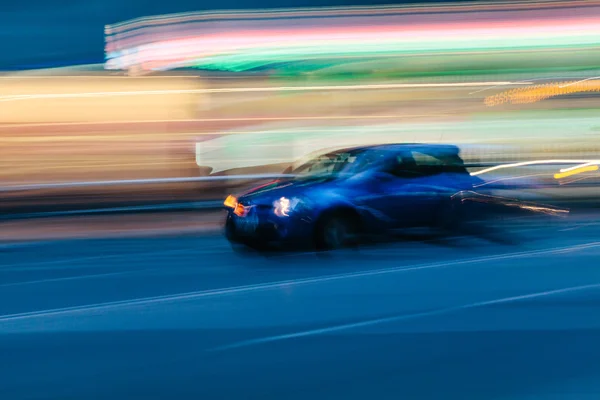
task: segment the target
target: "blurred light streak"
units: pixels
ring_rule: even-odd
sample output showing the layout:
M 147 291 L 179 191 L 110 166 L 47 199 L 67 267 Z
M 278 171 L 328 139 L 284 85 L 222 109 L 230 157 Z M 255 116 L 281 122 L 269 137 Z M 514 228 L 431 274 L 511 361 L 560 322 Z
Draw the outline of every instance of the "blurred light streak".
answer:
M 461 202 L 471 201 L 483 203 L 487 203 L 500 204 L 509 207 L 513 207 L 555 216 L 565 215 L 570 213 L 569 209 L 549 205 L 534 203 L 536 204 L 512 198 L 508 198 L 495 195 L 484 194 L 471 191 L 462 191 L 452 196 L 452 198 L 459 197 Z
M 485 98 L 484 103 L 488 106 L 494 106 L 506 103 L 521 104 L 538 102 L 552 97 L 577 93 L 590 92 L 600 92 L 600 81 L 595 78 L 590 78 L 590 80 L 583 80 L 571 82 L 566 84 L 552 83 L 532 86 L 524 88 L 517 88 L 491 96 Z
M 600 42 L 597 33 L 598 20 L 593 12 L 583 13 L 580 7 L 600 5 L 597 1 L 582 2 L 537 2 L 533 4 L 509 2 L 480 5 L 451 4 L 446 6 L 369 7 L 241 12 L 192 13 L 140 18 L 105 27 L 106 69 L 127 69 L 141 72 L 194 66 L 205 69 L 241 71 L 270 66 L 280 68 L 277 63 L 296 63 L 296 67 L 306 70 L 319 70 L 321 66 L 305 62 L 309 60 L 331 60 L 336 64 L 344 64 L 348 57 L 378 58 L 411 54 L 438 53 L 442 51 L 457 52 L 480 50 L 499 51 L 522 49 L 562 48 L 580 46 L 597 46 Z M 482 12 L 507 11 L 501 18 L 479 18 L 473 10 Z M 541 19 L 535 11 L 555 9 L 552 15 Z M 459 13 L 463 18 L 449 18 L 443 14 Z M 565 8 L 578 11 L 557 13 L 556 8 Z M 516 11 L 520 11 L 521 18 L 509 18 Z
M 453 114 L 441 113 L 433 113 L 429 114 L 402 114 L 380 115 L 357 115 L 297 116 L 267 117 L 243 117 L 221 118 L 178 119 L 146 120 L 137 120 L 125 121 L 121 120 L 115 121 L 88 121 L 66 122 L 28 123 L 0 124 L 0 128 L 7 128 L 11 129 L 23 127 L 47 127 L 66 126 L 111 125 L 115 124 L 120 125 L 127 125 L 161 123 L 194 122 L 248 122 L 261 121 L 259 122 L 280 121 L 311 120 L 325 120 L 332 119 L 336 120 L 369 119 L 392 119 L 411 118 L 434 117 L 441 117 L 450 116 Z M 203 134 L 217 134 L 217 132 L 201 132 L 193 131 L 179 133 L 169 132 L 168 135 Z M 240 134 L 245 132 L 236 132 Z
M 598 165 L 588 165 L 590 166 L 580 167 L 578 168 L 570 171 L 558 173 L 554 175 L 554 178 L 558 180 L 563 178 L 568 177 L 582 173 L 589 172 L 597 171 L 598 169 Z
M 76 98 L 90 97 L 123 96 L 161 95 L 176 94 L 230 93 L 267 92 L 293 91 L 293 92 L 329 90 L 341 91 L 385 89 L 418 88 L 468 87 L 473 87 L 495 85 L 525 85 L 530 83 L 519 83 L 507 81 L 501 81 L 499 82 L 480 82 L 448 83 L 378 84 L 356 85 L 334 85 L 312 86 L 290 86 L 256 87 L 220 88 L 206 89 L 175 89 L 159 90 L 137 91 L 118 91 L 96 92 L 67 93 L 31 94 L 9 95 L 0 96 L 0 101 L 9 101 L 35 99 Z
M 223 175 L 196 177 L 189 177 L 143 179 L 129 179 L 102 181 L 68 182 L 48 183 L 6 186 L 0 186 L 0 192 L 8 192 L 27 191 L 49 189 L 74 188 L 81 187 L 104 186 L 135 185 L 160 184 L 194 182 L 218 181 L 239 180 L 253 180 L 268 179 L 287 178 L 294 177 L 294 175 L 284 174 L 246 174 L 244 175 Z
M 59 77 L 62 79 L 71 79 L 78 80 L 76 79 L 86 80 L 90 79 L 117 80 L 124 80 L 133 79 L 137 78 L 125 75 L 118 75 L 114 74 L 108 75 L 78 75 L 74 74 L 66 75 L 26 75 L 16 74 L 14 75 L 0 75 L 0 80 L 53 80 Z M 193 77 L 189 75 L 164 75 L 149 75 L 142 77 L 136 77 L 139 79 L 180 79 Z
M 561 174 L 562 173 L 567 172 L 581 168 L 593 165 L 597 165 L 600 164 L 600 160 L 596 161 L 592 161 L 584 164 L 571 167 L 567 168 L 560 169 Z
M 600 79 L 600 76 L 595 76 L 597 77 L 592 77 L 580 80 L 580 81 L 569 83 L 558 87 L 562 88 L 566 87 L 580 83 L 591 80 Z
M 549 159 L 547 160 L 541 160 L 527 161 L 508 164 L 504 164 L 491 167 L 478 171 L 470 173 L 473 176 L 475 176 L 491 172 L 497 170 L 525 166 L 534 165 L 538 165 L 565 164 L 573 164 L 594 163 L 595 161 L 586 160 L 560 159 Z
M 533 2 L 528 1 L 492 2 L 484 4 L 477 2 L 468 2 L 462 3 L 415 5 L 373 6 L 358 6 L 306 8 L 283 8 L 275 10 L 267 9 L 236 11 L 225 11 L 221 10 L 213 11 L 191 12 L 164 15 L 141 17 L 105 26 L 105 33 L 113 35 L 130 30 L 158 25 L 165 25 L 198 21 L 226 19 L 231 20 L 261 17 L 294 17 L 325 16 L 329 15 L 337 17 L 341 16 L 382 14 L 386 15 L 395 14 L 410 14 L 421 11 L 433 13 L 479 11 L 489 10 L 493 11 L 519 8 L 523 10 L 531 9 L 535 10 L 540 9 L 565 8 L 595 6 L 600 4 L 598 0 L 581 0 L 537 1 Z
M 62 160 L 63 164 L 59 165 L 43 165 L 43 171 L 66 169 L 64 170 L 71 170 L 75 168 L 95 167 L 107 169 L 111 168 L 140 167 L 161 166 L 165 164 L 165 161 L 153 161 L 133 163 L 109 163 L 100 161 L 98 162 L 72 162 L 66 163 Z M 34 171 L 39 169 L 39 165 L 32 165 L 30 166 L 19 166 L 17 171 L 22 172 Z M 189 162 L 185 161 L 172 161 L 168 161 L 169 166 L 185 165 L 189 165 Z M 15 171 L 7 171 L 8 176 Z M 0 171 L 0 175 L 4 174 Z
M 543 206 L 514 203 L 509 203 L 508 206 L 512 206 L 526 210 L 533 211 L 555 216 L 567 214 L 569 213 L 569 210 L 565 210 Z
M 271 133 L 271 130 L 253 130 L 243 131 L 227 130 L 225 131 L 202 131 L 180 132 L 154 132 L 134 133 L 116 132 L 102 135 L 92 134 L 68 135 L 50 135 L 28 136 L 0 136 L 0 143 L 25 143 L 48 142 L 108 140 L 119 141 L 135 140 L 142 141 L 154 138 L 193 137 L 208 135 L 214 136 Z M 243 122 L 260 121 L 270 122 L 275 121 L 330 120 L 350 120 L 363 119 L 367 120 L 378 119 L 400 119 L 449 116 L 452 114 L 423 114 L 421 115 L 385 115 L 347 116 L 341 115 L 325 116 L 321 117 L 317 116 L 277 117 L 253 118 L 241 118 L 232 120 Z M 221 121 L 230 121 L 233 119 L 215 119 L 210 121 L 214 122 Z M 38 126 L 36 123 L 32 126 Z
M 566 73 L 565 76 L 559 76 L 545 77 L 525 79 L 525 80 L 515 82 L 515 84 L 532 84 L 537 81 L 550 80 L 565 79 L 572 78 L 572 76 L 566 76 Z M 499 87 L 498 85 L 494 85 L 489 87 L 480 89 L 469 93 L 469 95 L 475 94 L 492 89 Z M 600 77 L 589 77 L 591 78 L 586 78 L 576 82 L 581 82 L 589 80 L 596 79 L 600 78 Z

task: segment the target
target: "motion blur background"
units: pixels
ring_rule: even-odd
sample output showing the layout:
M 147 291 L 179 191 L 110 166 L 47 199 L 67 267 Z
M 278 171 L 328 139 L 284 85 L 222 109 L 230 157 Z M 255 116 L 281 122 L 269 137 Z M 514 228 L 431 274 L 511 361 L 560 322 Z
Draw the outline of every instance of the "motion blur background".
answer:
M 215 11 L 186 1 L 158 2 L 61 2 L 57 5 L 36 1 L 2 6 L 3 51 L 1 55 L 0 123 L 2 214 L 11 216 L 161 204 L 181 208 L 213 206 L 229 192 L 256 181 L 249 178 L 188 182 L 173 181 L 81 186 L 84 182 L 281 173 L 289 164 L 315 150 L 350 145 L 389 142 L 443 142 L 459 144 L 465 162 L 473 164 L 567 159 L 592 162 L 592 167 L 565 181 L 553 178 L 565 164 L 502 169 L 503 176 L 536 177 L 547 187 L 534 193 L 546 200 L 576 196 L 588 200 L 596 196 L 597 172 L 594 165 L 600 144 L 598 33 L 600 5 L 597 1 L 493 2 L 446 2 L 372 6 L 285 3 L 272 10 L 239 3 L 219 3 L 219 10 L 249 8 L 244 11 Z

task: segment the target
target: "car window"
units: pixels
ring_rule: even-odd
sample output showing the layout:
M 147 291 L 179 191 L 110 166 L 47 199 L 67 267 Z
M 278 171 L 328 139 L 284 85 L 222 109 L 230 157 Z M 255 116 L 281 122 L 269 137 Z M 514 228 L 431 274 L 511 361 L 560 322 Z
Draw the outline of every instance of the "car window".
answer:
M 411 152 L 411 153 L 414 160 L 417 166 L 441 166 L 445 165 L 444 161 L 429 154 L 424 153 L 416 151 Z
M 363 172 L 371 168 L 375 168 L 381 164 L 387 156 L 386 152 L 375 150 L 367 150 L 369 151 L 364 151 L 357 154 L 354 162 L 350 163 L 344 168 L 340 172 L 354 174 Z
M 434 154 L 417 151 L 411 151 L 411 155 L 417 170 L 418 170 L 421 175 L 433 175 L 441 173 L 467 173 L 467 172 L 462 161 L 458 155 L 453 153 L 438 153 Z
M 310 173 L 315 173 L 319 174 L 324 173 L 333 173 L 347 166 L 346 164 L 351 164 L 355 161 L 355 157 L 347 157 L 343 154 L 332 157 L 328 156 L 321 157 L 318 161 L 309 167 L 307 171 Z
M 415 178 L 451 172 L 454 173 L 468 173 L 466 170 L 462 161 L 458 155 L 454 153 L 440 153 L 440 154 L 414 150 L 407 150 L 398 153 L 388 159 L 383 167 L 384 172 L 389 173 L 397 177 L 405 179 Z
M 327 175 L 344 171 L 350 169 L 357 160 L 359 153 L 357 152 L 335 152 L 331 153 L 325 154 L 316 157 L 301 165 L 291 172 L 296 175 Z
M 416 166 L 409 153 L 400 153 L 390 157 L 386 158 L 385 162 L 383 166 L 383 171 L 392 175 L 399 178 L 413 178 L 419 176 L 419 172 L 416 167 Z

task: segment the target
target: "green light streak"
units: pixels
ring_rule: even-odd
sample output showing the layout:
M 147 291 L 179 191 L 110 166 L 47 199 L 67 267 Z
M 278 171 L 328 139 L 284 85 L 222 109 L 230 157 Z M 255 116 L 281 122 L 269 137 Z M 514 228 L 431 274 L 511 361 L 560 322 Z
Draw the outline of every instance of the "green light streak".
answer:
M 192 62 L 196 68 L 241 71 L 257 68 L 276 63 L 304 62 L 318 60 L 317 65 L 323 64 L 326 59 L 329 64 L 341 64 L 366 58 L 383 58 L 432 54 L 438 53 L 487 52 L 533 51 L 571 49 L 579 49 L 600 46 L 600 40 L 598 36 L 581 35 L 574 36 L 551 38 L 524 38 L 517 41 L 505 38 L 492 39 L 452 40 L 424 40 L 411 42 L 365 43 L 332 43 L 315 46 L 298 46 L 274 48 L 273 47 L 253 48 L 233 53 L 200 58 Z M 308 69 L 314 68 L 308 62 Z

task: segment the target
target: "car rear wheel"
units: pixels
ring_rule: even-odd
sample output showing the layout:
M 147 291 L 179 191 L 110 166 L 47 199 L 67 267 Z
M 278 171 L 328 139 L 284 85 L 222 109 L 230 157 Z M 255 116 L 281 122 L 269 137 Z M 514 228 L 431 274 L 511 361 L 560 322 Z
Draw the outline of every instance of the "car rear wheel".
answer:
M 437 218 L 434 222 L 434 226 L 436 226 L 448 234 L 457 234 L 461 232 L 465 222 L 464 208 L 460 201 L 456 199 L 448 199 L 442 203 L 437 214 Z
M 316 247 L 318 251 L 322 251 L 335 250 L 345 248 L 354 247 L 358 244 L 359 232 L 359 225 L 357 219 L 350 215 L 340 214 L 334 214 L 324 218 L 318 226 L 316 233 Z

